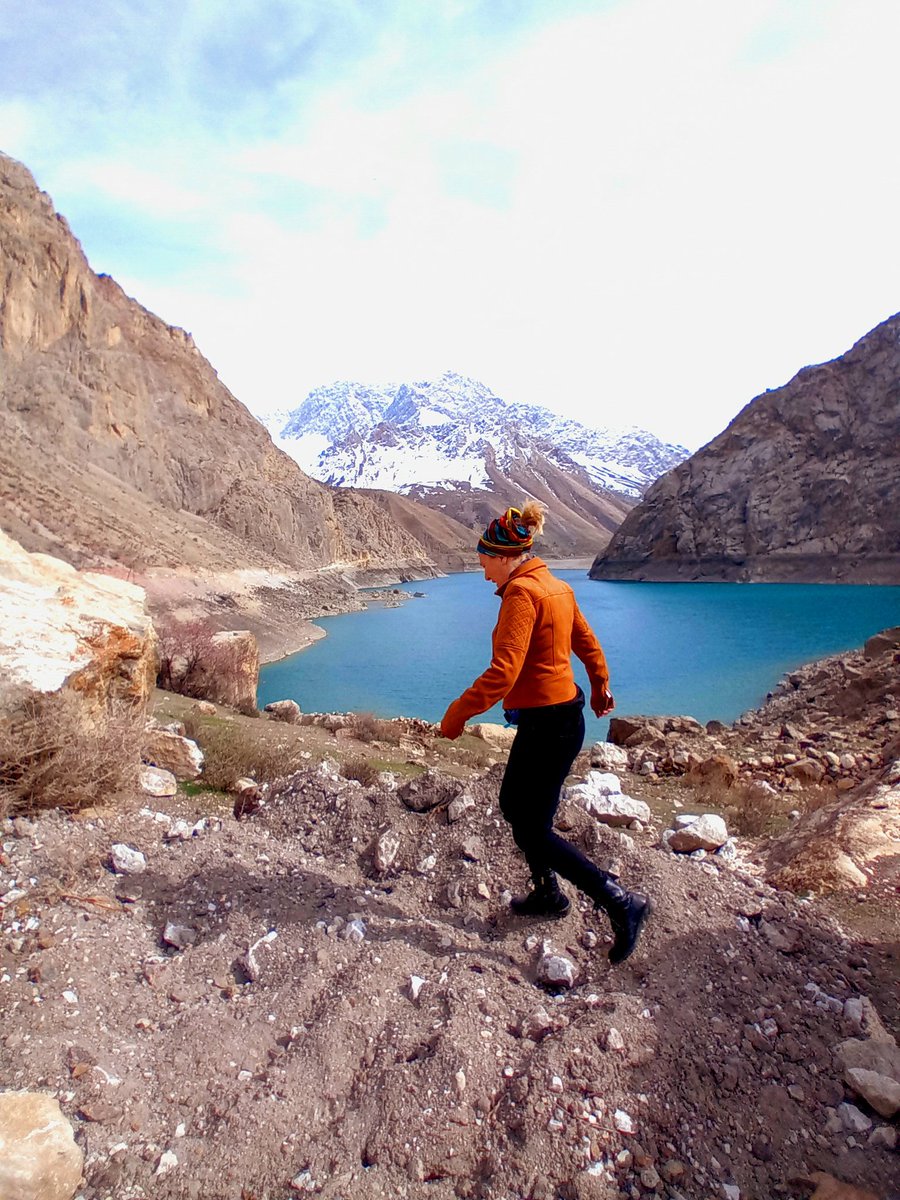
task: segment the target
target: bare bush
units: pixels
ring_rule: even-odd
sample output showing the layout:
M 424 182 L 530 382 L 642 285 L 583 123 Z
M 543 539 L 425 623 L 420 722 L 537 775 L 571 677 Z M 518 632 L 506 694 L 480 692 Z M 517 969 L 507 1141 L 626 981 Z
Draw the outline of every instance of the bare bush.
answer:
M 355 714 L 353 728 L 353 733 L 357 740 L 367 743 L 378 741 L 396 745 L 400 742 L 402 736 L 400 730 L 392 721 L 375 717 L 371 712 Z
M 110 704 L 105 711 L 88 715 L 82 698 L 65 691 L 30 701 L 21 713 L 0 723 L 0 816 L 32 813 L 42 809 L 60 808 L 72 811 L 101 802 L 117 794 L 136 788 L 140 763 L 139 754 L 144 720 L 141 708 L 121 702 Z
M 729 826 L 740 836 L 759 837 L 774 832 L 779 820 L 785 816 L 785 801 L 778 793 L 765 794 L 750 786 L 736 786 L 729 793 L 726 813 Z
M 344 778 L 358 781 L 365 786 L 369 786 L 376 782 L 378 774 L 378 768 L 369 760 L 363 757 L 358 757 L 346 760 L 342 765 L 340 769 Z
M 233 668 L 233 661 L 223 647 L 215 642 L 216 630 L 207 622 L 201 620 L 179 621 L 169 619 L 157 623 L 160 664 L 156 684 L 163 689 L 196 699 L 206 698 L 209 678 L 219 676 Z
M 299 745 L 286 743 L 261 737 L 256 730 L 230 723 L 190 723 L 190 736 L 197 740 L 204 754 L 203 780 L 211 788 L 224 791 L 230 789 L 237 778 L 249 777 L 260 783 L 273 781 L 291 774 L 306 764 Z

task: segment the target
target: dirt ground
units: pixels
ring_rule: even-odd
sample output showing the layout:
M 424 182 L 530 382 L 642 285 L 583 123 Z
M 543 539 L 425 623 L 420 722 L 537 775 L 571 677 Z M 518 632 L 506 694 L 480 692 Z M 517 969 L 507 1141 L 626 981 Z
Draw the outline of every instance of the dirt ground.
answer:
M 831 1054 L 835 1044 L 861 1031 L 845 1001 L 863 995 L 896 1031 L 896 927 L 877 919 L 895 888 L 835 906 L 775 892 L 762 881 L 751 841 L 738 841 L 738 858 L 675 856 L 657 845 L 674 809 L 690 810 L 687 784 L 626 778 L 626 790 L 652 804 L 654 821 L 640 833 L 611 831 L 566 803 L 558 824 L 628 885 L 651 893 L 657 909 L 633 958 L 610 969 L 606 921 L 579 896 L 562 922 L 531 923 L 509 915 L 507 890 L 523 887 L 526 873 L 496 807 L 502 755 L 468 737 L 453 746 L 425 737 L 397 745 L 366 746 L 319 729 L 237 717 L 222 710 L 207 722 L 294 752 L 302 766 L 251 818 L 234 819 L 229 796 L 185 784 L 172 800 L 128 799 L 72 818 L 55 812 L 1 827 L 0 1076 L 5 1087 L 49 1090 L 58 1097 L 86 1154 L 82 1199 L 277 1200 L 305 1193 L 348 1200 L 376 1197 L 584 1200 L 597 1197 L 765 1200 L 808 1196 L 803 1178 L 820 1169 L 888 1197 L 898 1164 L 882 1119 L 866 1109 L 863 1130 L 844 1129 L 834 1114 L 847 1094 Z M 557 992 L 536 981 L 545 943 L 575 966 L 575 987 Z M 140 874 L 115 874 L 108 859 L 116 842 L 143 852 L 147 868 Z M 341 776 L 363 758 L 391 772 L 365 784 Z M 443 798 L 430 812 L 410 811 L 403 790 L 418 779 L 420 795 Z M 193 702 L 166 696 L 159 715 L 192 719 Z M 446 800 L 462 789 L 473 802 L 451 823 Z M 203 718 L 192 726 L 203 745 Z

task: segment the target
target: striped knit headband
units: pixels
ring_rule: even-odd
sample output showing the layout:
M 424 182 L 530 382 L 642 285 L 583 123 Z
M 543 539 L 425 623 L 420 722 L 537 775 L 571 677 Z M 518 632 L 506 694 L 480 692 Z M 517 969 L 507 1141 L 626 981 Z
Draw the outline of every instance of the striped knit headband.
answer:
M 533 541 L 533 532 L 522 523 L 522 515 L 519 509 L 510 507 L 504 515 L 491 521 L 480 538 L 477 547 L 477 553 L 492 556 L 503 556 L 514 557 L 531 548 Z

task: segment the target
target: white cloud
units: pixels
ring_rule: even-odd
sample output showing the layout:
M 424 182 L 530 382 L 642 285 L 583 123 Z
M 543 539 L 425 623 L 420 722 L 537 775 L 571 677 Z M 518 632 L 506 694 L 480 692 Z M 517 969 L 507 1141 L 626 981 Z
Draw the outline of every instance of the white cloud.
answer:
M 900 9 L 890 0 L 845 5 L 787 0 L 747 0 L 738 7 L 711 0 L 629 0 L 591 12 L 543 22 L 529 34 L 457 46 L 425 45 L 420 25 L 395 21 L 367 39 L 359 7 L 345 8 L 353 39 L 342 70 L 280 73 L 271 96 L 223 107 L 220 127 L 198 108 L 182 69 L 199 70 L 212 29 L 208 5 L 195 5 L 178 32 L 152 107 L 136 102 L 120 136 L 62 146 L 39 156 L 55 199 L 120 206 L 134 219 L 191 231 L 200 257 L 220 259 L 233 283 L 162 280 L 152 271 L 153 237 L 107 252 L 104 267 L 163 318 L 188 327 L 227 383 L 251 408 L 282 407 L 332 378 L 399 379 L 453 368 L 479 377 L 510 400 L 542 403 L 575 416 L 640 423 L 688 444 L 713 435 L 754 393 L 783 382 L 807 361 L 833 356 L 897 307 L 898 241 L 890 236 L 898 201 L 898 171 L 891 149 Z M 20 142 L 49 131 L 53 109 L 19 107 Z M 236 53 L 234 31 L 223 30 L 229 55 Z

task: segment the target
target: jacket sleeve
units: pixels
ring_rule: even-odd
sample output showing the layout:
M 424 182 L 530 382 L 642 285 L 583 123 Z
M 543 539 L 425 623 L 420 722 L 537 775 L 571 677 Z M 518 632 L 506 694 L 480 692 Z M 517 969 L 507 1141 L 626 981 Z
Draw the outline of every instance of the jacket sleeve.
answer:
M 505 696 L 512 688 L 521 671 L 529 646 L 536 618 L 534 603 L 526 592 L 515 590 L 503 598 L 493 640 L 493 652 L 490 666 L 451 706 L 456 717 L 464 722 L 472 716 L 484 712 Z
M 585 666 L 593 689 L 601 691 L 608 689 L 609 673 L 604 653 L 596 636 L 576 603 L 574 614 L 572 634 L 572 650 Z

